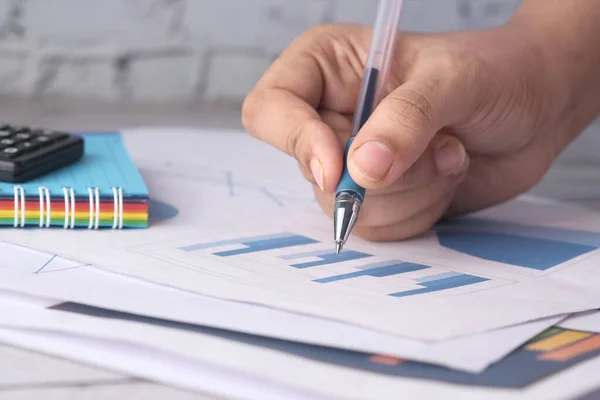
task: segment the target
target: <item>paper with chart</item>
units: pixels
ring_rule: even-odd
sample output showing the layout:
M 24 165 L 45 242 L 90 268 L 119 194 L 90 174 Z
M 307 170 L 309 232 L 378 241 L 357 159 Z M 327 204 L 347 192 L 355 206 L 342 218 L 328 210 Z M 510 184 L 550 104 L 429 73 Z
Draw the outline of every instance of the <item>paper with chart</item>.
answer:
M 113 320 L 108 313 L 102 318 L 95 318 L 82 311 L 62 311 L 41 307 L 38 299 L 32 297 L 28 303 L 23 296 L 10 297 L 2 295 L 0 299 L 0 340 L 22 347 L 103 367 L 112 370 L 151 380 L 210 393 L 219 396 L 231 396 L 242 399 L 276 399 L 280 398 L 301 399 L 326 399 L 316 393 L 302 389 L 296 385 L 283 385 L 247 367 L 241 367 L 244 363 L 232 364 L 226 351 L 241 350 L 234 348 L 228 349 L 229 341 L 187 332 L 183 329 L 177 330 L 122 320 Z
M 171 265 L 174 272 L 165 280 L 176 286 L 219 297 L 257 303 L 369 327 L 390 333 L 421 339 L 438 340 L 496 328 L 548 316 L 588 310 L 600 306 L 600 276 L 594 267 L 600 259 L 600 234 L 592 230 L 600 221 L 597 214 L 579 211 L 571 216 L 560 205 L 514 202 L 482 213 L 475 217 L 441 225 L 425 237 L 402 243 L 376 245 L 355 240 L 338 257 L 334 254 L 328 229 L 316 223 L 309 227 L 306 218 L 296 231 L 257 230 L 233 235 L 229 232 L 219 236 L 201 234 L 125 250 Z M 436 321 L 436 330 L 431 330 L 431 321 Z M 143 276 L 152 277 L 147 267 Z
M 562 321 L 559 325 L 562 328 L 584 331 L 599 332 L 600 334 L 600 311 L 594 310 L 589 312 L 581 313 L 574 315 Z
M 299 174 L 294 160 L 242 134 L 168 132 L 176 144 L 173 149 L 163 149 L 160 133 L 140 130 L 125 137 L 137 165 L 142 169 L 160 166 L 161 172 L 150 174 L 149 187 L 162 202 L 176 205 L 179 213 L 169 220 L 169 212 L 158 213 L 165 218 L 144 232 L 64 232 L 0 231 L 0 239 L 58 253 L 113 271 L 219 298 L 260 304 L 357 325 L 418 340 L 440 340 L 487 331 L 546 317 L 592 309 L 600 307 L 599 277 L 592 266 L 598 261 L 599 214 L 560 205 L 518 201 L 481 213 L 478 219 L 468 219 L 441 226 L 417 240 L 391 244 L 364 243 L 354 238 L 339 257 L 332 256 L 331 221 L 310 201 L 284 202 L 282 207 L 256 188 L 278 188 L 287 193 L 306 193 L 309 189 Z M 234 186 L 226 179 L 216 181 L 176 176 L 182 171 L 205 171 L 229 169 Z M 223 151 L 229 148 L 241 149 L 239 155 Z M 231 244 L 212 247 L 208 244 L 223 241 Z M 177 174 L 163 174 L 168 168 L 177 169 Z M 203 165 L 184 167 L 195 160 Z M 244 252 L 226 251 L 249 247 Z M 271 183 L 260 183 L 265 175 Z M 430 329 L 433 320 L 437 329 Z
M 351 352 L 274 340 L 235 339 L 219 330 L 205 331 L 201 334 L 187 324 L 175 323 L 71 303 L 54 303 L 50 300 L 15 298 L 0 294 L 0 341 L 92 364 L 131 375 L 179 386 L 207 391 L 225 396 L 262 400 L 271 398 L 302 399 L 319 399 L 323 398 L 377 400 L 396 399 L 399 392 L 411 398 L 477 399 L 536 399 L 571 398 L 575 394 L 585 392 L 597 386 L 597 371 L 600 366 L 600 334 L 550 328 L 486 371 L 474 374 L 417 363 L 394 357 Z
M 350 325 L 243 303 L 229 302 L 177 290 L 107 272 L 85 264 L 37 251 L 0 242 L 0 294 L 15 296 L 12 292 L 16 290 L 25 294 L 131 313 L 135 315 L 189 323 L 201 327 L 210 327 L 317 345 L 404 358 L 477 373 L 504 357 L 534 336 L 561 321 L 564 318 L 549 318 L 486 333 L 433 343 L 401 338 Z

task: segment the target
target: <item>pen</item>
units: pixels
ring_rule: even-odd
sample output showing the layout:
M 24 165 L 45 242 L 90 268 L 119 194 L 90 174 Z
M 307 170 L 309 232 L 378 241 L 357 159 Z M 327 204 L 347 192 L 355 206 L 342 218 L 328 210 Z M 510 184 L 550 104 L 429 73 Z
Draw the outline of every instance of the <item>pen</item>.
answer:
M 341 252 L 347 240 L 356 221 L 365 196 L 365 189 L 356 184 L 351 177 L 347 168 L 347 161 L 348 151 L 356 135 L 372 113 L 376 105 L 380 102 L 388 77 L 402 6 L 404 0 L 380 0 L 368 57 L 352 125 L 352 132 L 346 147 L 344 158 L 344 169 L 336 190 L 334 210 L 334 237 L 337 255 Z

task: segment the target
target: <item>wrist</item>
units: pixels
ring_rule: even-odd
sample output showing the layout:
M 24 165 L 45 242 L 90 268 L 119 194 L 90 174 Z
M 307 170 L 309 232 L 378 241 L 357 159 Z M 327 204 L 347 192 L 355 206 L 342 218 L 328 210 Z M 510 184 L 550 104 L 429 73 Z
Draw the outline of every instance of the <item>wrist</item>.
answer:
M 541 88 L 552 104 L 549 108 L 555 114 L 548 117 L 555 124 L 552 130 L 556 134 L 553 140 L 559 152 L 596 118 L 600 112 L 600 25 L 597 21 L 600 17 L 600 0 L 575 1 L 551 0 L 525 0 L 521 7 L 514 15 L 507 25 L 509 29 L 513 28 L 522 33 L 530 48 L 533 59 L 528 56 L 527 62 L 534 63 L 533 67 L 538 69 L 543 87 Z

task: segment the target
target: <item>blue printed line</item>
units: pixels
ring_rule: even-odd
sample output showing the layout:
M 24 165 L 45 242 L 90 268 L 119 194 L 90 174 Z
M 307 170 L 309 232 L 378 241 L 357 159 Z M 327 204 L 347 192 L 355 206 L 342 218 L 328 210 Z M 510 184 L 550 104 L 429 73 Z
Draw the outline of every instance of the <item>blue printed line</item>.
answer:
M 234 196 L 234 186 L 232 177 L 232 173 L 231 171 L 227 171 L 225 172 L 227 185 L 229 190 L 229 194 L 230 196 Z
M 261 188 L 262 193 L 264 194 L 272 200 L 278 205 L 282 207 L 284 207 L 284 203 L 277 197 L 271 192 L 267 189 L 265 188 Z
M 462 274 L 460 275 L 432 281 L 421 283 L 422 288 L 389 294 L 389 296 L 398 297 L 404 297 L 429 293 L 466 286 L 486 281 L 489 279 L 470 275 Z
M 52 273 L 64 271 L 74 269 L 83 267 L 91 265 L 92 264 L 83 264 L 85 265 L 81 265 L 70 267 L 54 270 L 39 272 L 40 273 Z
M 429 266 L 412 263 L 401 262 L 396 264 L 388 265 L 366 269 L 344 274 L 318 279 L 312 281 L 319 283 L 329 283 L 363 276 L 380 277 L 384 277 L 417 271 L 430 268 Z
M 55 254 L 43 265 L 35 272 L 34 273 L 34 274 L 38 274 L 39 273 L 48 265 L 58 256 Z

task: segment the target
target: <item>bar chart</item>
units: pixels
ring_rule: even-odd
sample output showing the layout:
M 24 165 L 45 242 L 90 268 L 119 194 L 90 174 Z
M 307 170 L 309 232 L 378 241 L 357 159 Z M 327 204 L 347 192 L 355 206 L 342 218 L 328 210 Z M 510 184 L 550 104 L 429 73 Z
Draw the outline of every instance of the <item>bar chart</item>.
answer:
M 315 282 L 322 283 L 326 283 L 337 282 L 362 276 L 383 277 L 416 271 L 427 269 L 429 268 L 428 266 L 412 263 L 400 261 L 390 261 L 378 263 L 370 264 L 358 267 L 358 271 L 323 278 L 314 280 Z
M 340 265 L 350 271 L 324 277 L 313 279 L 308 282 L 317 283 L 321 285 L 338 284 L 366 277 L 383 279 L 389 277 L 410 274 L 398 287 L 397 291 L 381 293 L 387 296 L 398 298 L 429 294 L 481 283 L 490 280 L 483 277 L 447 270 L 440 272 L 440 268 L 399 260 L 369 261 L 377 257 L 376 255 L 347 248 L 337 255 L 330 247 L 306 250 L 305 245 L 319 245 L 325 247 L 320 241 L 307 236 L 289 232 L 282 232 L 273 234 L 250 237 L 246 237 L 194 244 L 178 248 L 186 253 L 205 252 L 215 257 L 224 258 L 255 254 L 268 257 L 271 250 L 287 250 L 286 254 L 272 255 L 272 259 L 278 263 L 284 263 L 286 267 L 301 270 Z M 382 290 L 387 290 L 387 286 L 382 286 Z M 420 274 L 414 276 L 415 271 Z M 295 251 L 299 249 L 304 251 Z
M 316 251 L 297 253 L 279 257 L 284 260 L 294 260 L 313 257 L 317 258 L 319 260 L 297 263 L 291 263 L 290 266 L 299 269 L 315 267 L 355 260 L 370 257 L 372 256 L 370 254 L 351 250 L 346 250 L 337 254 L 330 249 L 326 250 L 318 250 Z
M 489 387 L 512 388 L 524 388 L 543 379 L 600 355 L 600 333 L 575 331 L 559 328 L 551 328 L 531 340 L 502 360 L 479 374 L 468 373 L 409 361 L 397 358 L 375 355 L 351 361 L 352 356 L 344 355 L 346 365 L 351 364 L 356 368 L 370 370 L 395 376 L 401 376 L 453 383 Z
M 434 228 L 441 246 L 462 253 L 483 259 L 540 271 L 544 271 L 600 248 L 600 233 L 565 229 L 544 227 L 474 218 L 464 218 L 439 224 Z
M 389 294 L 390 296 L 399 297 L 403 297 L 429 293 L 471 285 L 482 282 L 487 281 L 488 279 L 472 275 L 455 272 L 444 273 L 417 279 L 418 284 L 423 288 Z
M 205 243 L 198 244 L 182 247 L 179 249 L 188 252 L 192 252 L 216 248 L 226 246 L 235 246 L 235 249 L 223 251 L 217 251 L 213 253 L 216 256 L 227 257 L 271 250 L 317 243 L 317 241 L 308 237 L 286 232 L 269 235 L 241 238 Z
M 600 333 L 577 331 L 555 327 L 548 329 L 481 373 L 472 373 L 379 354 L 371 354 L 297 342 L 222 329 L 196 324 L 123 312 L 111 309 L 94 307 L 77 303 L 67 302 L 52 306 L 50 309 L 83 315 L 137 322 L 142 324 L 166 327 L 177 330 L 204 334 L 281 352 L 321 362 L 363 371 L 368 371 L 395 377 L 409 377 L 428 381 L 470 385 L 482 387 L 513 388 L 524 388 L 552 375 L 568 369 L 600 355 Z

